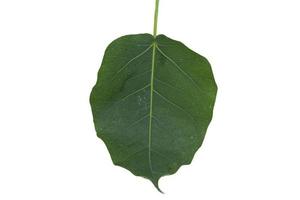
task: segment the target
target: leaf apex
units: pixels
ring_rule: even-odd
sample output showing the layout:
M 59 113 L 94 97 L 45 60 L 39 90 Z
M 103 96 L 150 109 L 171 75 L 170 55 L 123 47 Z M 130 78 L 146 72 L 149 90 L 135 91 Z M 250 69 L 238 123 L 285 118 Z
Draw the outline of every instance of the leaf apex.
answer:
M 155 179 L 157 180 L 151 180 L 151 181 L 155 187 L 160 193 L 164 194 L 164 192 L 159 188 L 159 184 L 158 183 L 159 179 Z

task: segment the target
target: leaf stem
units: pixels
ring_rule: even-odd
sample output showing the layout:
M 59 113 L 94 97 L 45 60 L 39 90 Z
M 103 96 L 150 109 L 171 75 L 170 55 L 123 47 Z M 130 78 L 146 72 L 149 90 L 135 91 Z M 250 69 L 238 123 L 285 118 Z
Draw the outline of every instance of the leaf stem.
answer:
M 153 33 L 154 39 L 157 35 L 157 31 L 158 17 L 159 2 L 159 0 L 155 0 L 155 9 L 154 20 L 154 24 Z

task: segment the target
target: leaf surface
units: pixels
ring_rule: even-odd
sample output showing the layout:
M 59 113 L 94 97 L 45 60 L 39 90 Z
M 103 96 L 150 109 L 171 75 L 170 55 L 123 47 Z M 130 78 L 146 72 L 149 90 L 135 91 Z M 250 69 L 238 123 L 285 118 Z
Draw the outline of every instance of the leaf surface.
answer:
M 208 126 L 211 121 L 217 88 L 209 62 L 203 57 L 188 48 L 180 42 L 171 39 L 163 35 L 159 35 L 155 39 L 151 34 L 126 35 L 112 42 L 106 50 L 98 76 L 98 80 L 92 91 L 90 99 L 97 136 L 104 141 L 110 153 L 113 163 L 129 170 L 135 175 L 147 178 L 159 189 L 158 182 L 160 177 L 175 173 L 183 165 L 189 164 L 192 160 L 195 153 L 202 143 Z

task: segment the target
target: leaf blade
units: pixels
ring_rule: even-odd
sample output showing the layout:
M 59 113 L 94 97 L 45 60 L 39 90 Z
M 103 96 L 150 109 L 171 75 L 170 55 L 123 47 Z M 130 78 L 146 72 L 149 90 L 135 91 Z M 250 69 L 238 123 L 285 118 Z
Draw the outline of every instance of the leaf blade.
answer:
M 190 163 L 195 153 L 202 143 L 208 126 L 211 120 L 217 89 L 210 65 L 206 59 L 189 49 L 181 43 L 161 35 L 155 38 L 150 34 L 128 35 L 120 38 L 111 43 L 107 49 L 98 75 L 98 80 L 92 91 L 90 99 L 96 131 L 99 138 L 104 141 L 110 153 L 114 164 L 124 167 L 136 175 L 146 177 L 159 189 L 158 182 L 160 177 L 175 173 L 181 165 Z M 129 159 L 125 159 L 128 155 L 131 155 Z

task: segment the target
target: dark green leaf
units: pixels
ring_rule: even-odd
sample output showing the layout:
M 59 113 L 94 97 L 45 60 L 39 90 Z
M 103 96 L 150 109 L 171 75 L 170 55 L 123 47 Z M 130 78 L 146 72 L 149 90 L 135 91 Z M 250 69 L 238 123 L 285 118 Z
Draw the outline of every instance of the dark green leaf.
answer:
M 149 34 L 140 34 L 124 36 L 112 42 L 107 48 L 98 76 L 98 80 L 92 91 L 90 99 L 97 134 L 105 143 L 110 153 L 113 163 L 130 170 L 133 174 L 149 178 L 158 189 L 158 179 L 163 176 L 175 173 L 181 165 L 189 164 L 192 160 L 195 153 L 202 143 L 208 126 L 211 120 L 217 89 L 209 62 L 203 57 L 194 52 L 181 43 L 161 35 L 155 38 Z

